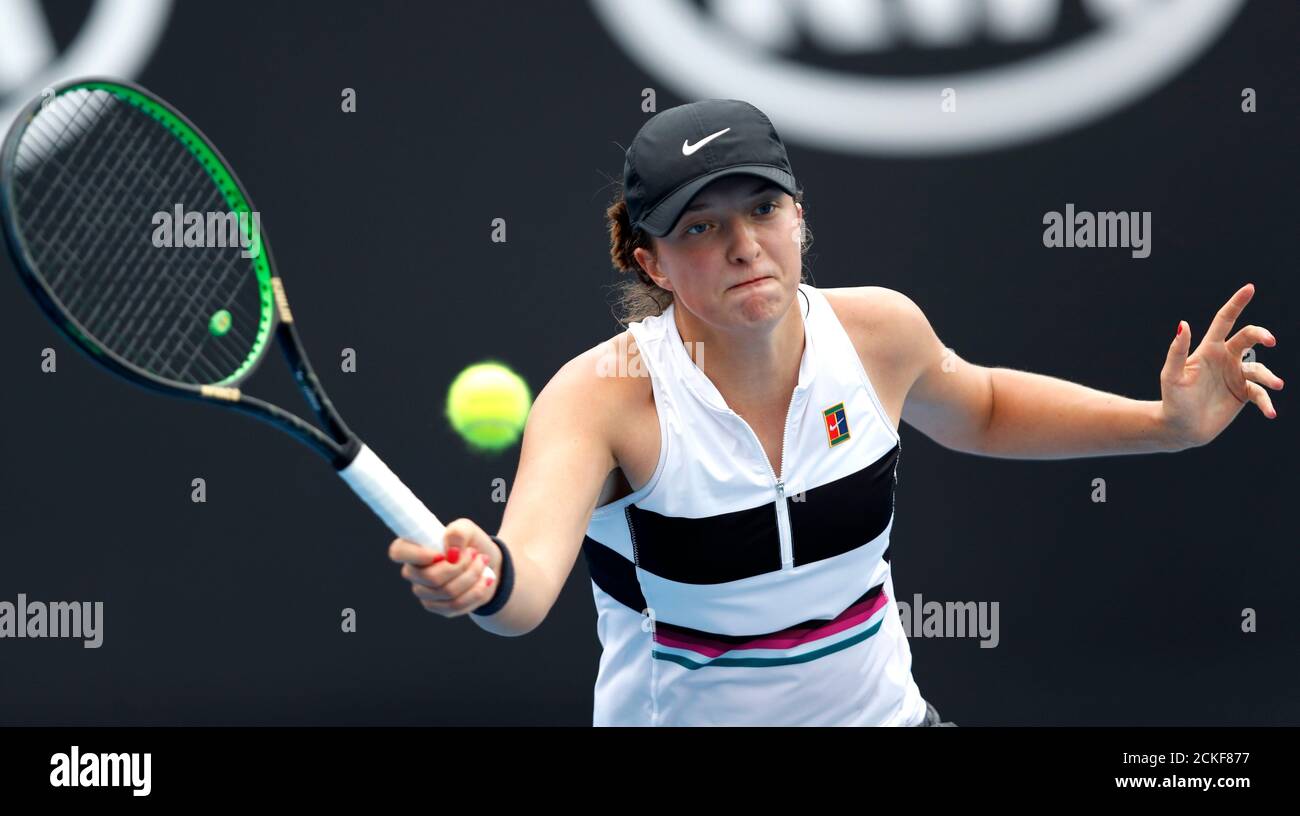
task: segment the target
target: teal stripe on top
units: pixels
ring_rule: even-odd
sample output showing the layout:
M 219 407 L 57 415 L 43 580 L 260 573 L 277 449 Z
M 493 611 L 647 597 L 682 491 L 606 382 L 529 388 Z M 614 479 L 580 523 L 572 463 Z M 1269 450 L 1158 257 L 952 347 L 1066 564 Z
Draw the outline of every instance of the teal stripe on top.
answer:
M 652 658 L 672 662 L 690 670 L 714 666 L 765 667 L 804 663 L 812 661 L 847 648 L 872 636 L 878 631 L 884 618 L 857 635 L 821 649 L 795 656 L 764 658 L 755 657 L 739 658 L 721 657 L 699 663 L 681 655 L 657 651 L 652 651 Z

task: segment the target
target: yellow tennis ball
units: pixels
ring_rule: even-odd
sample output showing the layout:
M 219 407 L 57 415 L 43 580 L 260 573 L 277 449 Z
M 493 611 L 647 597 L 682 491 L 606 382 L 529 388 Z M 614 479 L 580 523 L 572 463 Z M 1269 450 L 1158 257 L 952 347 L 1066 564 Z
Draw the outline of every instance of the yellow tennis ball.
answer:
M 453 427 L 472 447 L 483 450 L 500 451 L 514 444 L 522 432 L 531 403 L 531 394 L 525 381 L 504 364 L 489 361 L 469 366 L 454 379 L 447 395 L 446 414 Z

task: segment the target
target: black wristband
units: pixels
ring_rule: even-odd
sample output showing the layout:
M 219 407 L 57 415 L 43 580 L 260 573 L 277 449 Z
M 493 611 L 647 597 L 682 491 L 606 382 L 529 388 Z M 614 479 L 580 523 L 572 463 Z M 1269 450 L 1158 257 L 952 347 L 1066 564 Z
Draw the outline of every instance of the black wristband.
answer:
M 499 548 L 502 554 L 500 573 L 497 577 L 498 588 L 492 599 L 486 604 L 474 610 L 470 614 L 482 617 L 486 617 L 496 613 L 507 604 L 513 587 L 514 577 L 514 571 L 509 551 L 504 542 L 494 534 L 491 539 Z

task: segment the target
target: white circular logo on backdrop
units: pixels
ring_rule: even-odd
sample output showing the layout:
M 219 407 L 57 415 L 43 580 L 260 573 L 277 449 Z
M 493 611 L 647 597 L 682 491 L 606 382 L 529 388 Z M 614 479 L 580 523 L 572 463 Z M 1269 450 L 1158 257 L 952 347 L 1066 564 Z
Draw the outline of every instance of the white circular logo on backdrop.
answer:
M 751 102 L 771 117 L 784 138 L 844 152 L 905 155 L 958 153 L 1021 143 L 1079 126 L 1105 115 L 1155 89 L 1185 67 L 1225 30 L 1245 0 L 1082 0 L 1081 6 L 1094 30 L 1047 52 L 997 67 L 926 76 L 886 77 L 840 71 L 795 61 L 781 54 L 803 36 L 828 54 L 886 54 L 901 41 L 914 48 L 951 48 L 978 37 L 1009 44 L 1030 44 L 1049 35 L 1062 14 L 1062 0 L 758 0 L 710 0 L 703 7 L 685 0 L 590 0 L 598 17 L 626 52 L 651 75 L 669 84 L 685 99 L 736 98 Z M 943 111 L 943 89 L 952 89 L 956 111 Z
M 7 130 L 14 117 L 28 103 L 40 96 L 43 89 L 66 79 L 92 75 L 131 79 L 141 70 L 157 44 L 166 25 L 172 0 L 97 0 L 91 8 L 74 39 L 62 53 L 58 53 L 42 4 L 36 0 L 0 0 L 0 136 Z

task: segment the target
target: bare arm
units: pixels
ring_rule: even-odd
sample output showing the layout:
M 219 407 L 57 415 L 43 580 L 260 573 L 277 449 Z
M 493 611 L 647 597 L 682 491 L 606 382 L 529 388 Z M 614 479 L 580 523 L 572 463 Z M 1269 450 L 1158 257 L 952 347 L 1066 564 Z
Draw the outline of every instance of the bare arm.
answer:
M 861 297 L 858 330 L 871 334 L 873 354 L 890 376 L 899 377 L 906 396 L 901 418 L 946 448 L 998 458 L 1050 459 L 1180 450 L 1167 430 L 1159 401 L 1133 400 L 1052 377 L 1005 368 L 988 368 L 967 362 L 941 342 L 922 310 L 904 294 L 878 287 L 864 287 Z
M 905 395 L 900 418 L 946 448 L 976 453 L 989 422 L 992 405 L 992 383 L 989 370 L 964 361 L 940 341 L 920 308 L 905 295 L 884 287 L 869 286 L 837 290 L 836 313 L 850 335 L 879 393 Z
M 1053 377 L 1005 368 L 988 369 L 992 393 L 991 418 L 975 453 L 1002 458 L 1039 459 L 1075 458 L 1174 451 L 1178 449 L 1168 437 L 1162 421 L 1160 400 L 1141 401 L 1101 391 Z
M 954 422 L 962 431 L 962 451 L 1007 458 L 1068 458 L 1178 451 L 1210 443 L 1230 424 L 1247 404 L 1254 403 L 1266 418 L 1278 417 L 1266 388 L 1281 390 L 1285 383 L 1259 361 L 1243 361 L 1243 355 L 1257 344 L 1272 347 L 1278 342 L 1268 329 L 1250 324 L 1232 333 L 1233 327 L 1256 292 L 1252 283 L 1243 286 L 1219 309 L 1199 345 L 1192 351 L 1192 331 L 1186 321 L 1178 321 L 1159 375 L 1160 400 L 1134 400 L 1043 375 L 1003 368 L 985 369 L 962 362 L 952 366 L 934 363 L 935 336 L 921 312 L 909 300 L 895 309 L 904 336 L 918 336 L 916 360 L 903 366 L 920 372 L 907 400 L 912 404 L 910 419 L 931 436 L 946 433 L 942 425 Z M 987 396 L 969 384 L 987 378 Z M 970 434 L 981 416 L 987 418 L 980 432 Z
M 587 526 L 607 475 L 617 465 L 609 443 L 607 419 L 616 415 L 620 384 L 614 380 L 597 376 L 599 347 L 570 361 L 552 379 L 535 400 L 526 425 L 517 473 L 509 496 L 498 537 L 508 545 L 515 571 L 515 585 L 508 604 L 489 617 L 470 616 L 482 629 L 506 636 L 519 636 L 535 629 L 549 612 L 574 565 Z M 498 554 L 490 565 L 499 571 Z

